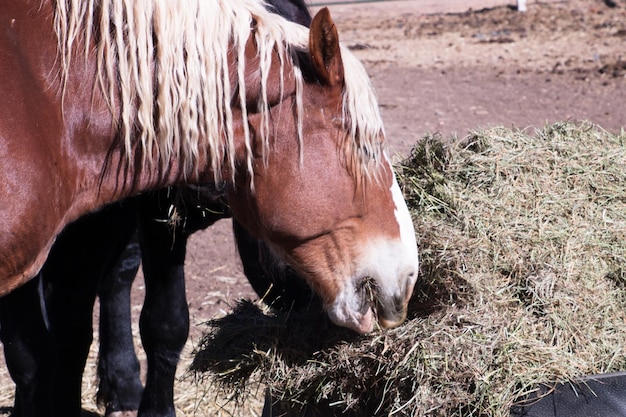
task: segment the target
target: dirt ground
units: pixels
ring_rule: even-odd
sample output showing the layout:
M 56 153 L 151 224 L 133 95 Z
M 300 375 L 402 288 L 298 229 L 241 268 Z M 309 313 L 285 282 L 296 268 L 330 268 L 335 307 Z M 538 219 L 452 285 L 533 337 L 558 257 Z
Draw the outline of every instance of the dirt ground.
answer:
M 626 125 L 626 3 L 622 2 L 617 8 L 609 8 L 600 0 L 530 2 L 527 13 L 520 13 L 507 6 L 481 9 L 483 5 L 503 4 L 502 0 L 438 1 L 413 1 L 394 3 L 330 6 L 342 40 L 363 60 L 378 92 L 391 152 L 397 159 L 406 156 L 415 142 L 428 133 L 463 136 L 473 129 L 496 125 L 530 128 L 559 120 L 588 119 L 611 131 L 618 131 Z M 187 291 L 192 319 L 191 340 L 185 354 L 188 361 L 192 346 L 202 334 L 202 322 L 227 312 L 234 301 L 240 298 L 256 298 L 241 272 L 228 221 L 222 221 L 205 231 L 195 234 L 190 241 L 186 266 Z M 138 316 L 143 296 L 142 281 L 138 280 L 135 287 L 133 312 Z M 0 373 L 0 391 L 9 387 L 8 376 Z M 0 395 L 0 414 L 10 403 Z M 89 395 L 93 381 L 87 381 Z

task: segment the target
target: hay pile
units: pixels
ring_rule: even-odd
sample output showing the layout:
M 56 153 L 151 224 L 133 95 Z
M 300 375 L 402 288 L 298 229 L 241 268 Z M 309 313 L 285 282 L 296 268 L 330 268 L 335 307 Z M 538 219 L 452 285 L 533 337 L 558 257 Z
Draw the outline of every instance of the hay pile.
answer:
M 194 363 L 197 378 L 205 379 L 241 401 L 262 382 L 285 410 L 325 410 L 323 416 L 350 410 L 354 415 L 435 416 L 508 416 L 510 406 L 541 383 L 570 380 L 579 376 L 626 369 L 626 135 L 615 136 L 592 125 L 557 123 L 529 135 L 523 131 L 500 128 L 475 132 L 462 141 L 444 141 L 435 135 L 422 139 L 398 170 L 415 221 L 422 263 L 420 282 L 412 301 L 409 321 L 399 328 L 359 337 L 330 325 L 321 314 L 276 312 L 247 302 L 223 319 L 212 322 Z

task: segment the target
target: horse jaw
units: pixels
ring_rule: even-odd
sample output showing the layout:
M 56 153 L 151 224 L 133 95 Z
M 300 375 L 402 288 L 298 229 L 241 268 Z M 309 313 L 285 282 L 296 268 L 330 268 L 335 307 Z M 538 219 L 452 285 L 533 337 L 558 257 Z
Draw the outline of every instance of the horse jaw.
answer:
M 418 274 L 419 264 L 415 232 L 409 211 L 394 174 L 393 182 L 390 189 L 395 205 L 394 215 L 399 227 L 400 234 L 399 238 L 374 238 L 362 249 L 357 269 L 344 285 L 331 304 L 327 306 L 327 312 L 330 318 L 335 324 L 349 328 L 361 334 L 369 333 L 373 330 L 376 319 L 383 328 L 392 328 L 398 326 L 405 320 L 408 306 Z

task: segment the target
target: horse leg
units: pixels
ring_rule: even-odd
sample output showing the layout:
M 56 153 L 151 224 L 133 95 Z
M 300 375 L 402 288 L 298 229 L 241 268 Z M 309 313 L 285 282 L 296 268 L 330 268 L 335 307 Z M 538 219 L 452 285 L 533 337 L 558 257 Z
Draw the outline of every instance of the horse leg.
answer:
M 131 302 L 130 298 L 131 288 L 141 261 L 141 255 L 139 246 L 135 233 L 123 253 L 113 272 L 103 277 L 98 288 L 98 295 L 100 302 L 100 321 L 99 325 L 100 345 L 98 367 L 99 384 L 98 395 L 98 402 L 106 407 L 106 416 L 123 415 L 124 412 L 138 410 L 143 390 L 139 375 L 140 371 L 140 365 L 134 349 L 131 325 Z
M 3 343 L 6 362 L 10 374 L 16 385 L 14 405 L 12 417 L 51 416 L 51 366 L 55 357 L 50 341 L 50 336 L 44 320 L 44 313 L 41 308 L 41 300 L 39 288 L 41 278 L 37 277 L 4 297 L 0 298 L 0 339 Z
M 3 304 L 2 332 L 11 336 L 4 346 L 9 348 L 6 356 L 9 369 L 19 366 L 20 370 L 11 372 L 17 386 L 16 399 L 16 415 L 25 417 L 44 416 L 81 416 L 81 377 L 92 336 L 91 325 L 91 308 L 95 294 L 95 278 L 81 274 L 86 271 L 75 265 L 73 244 L 76 230 L 80 230 L 80 226 L 70 225 L 54 246 L 39 276 L 45 297 L 43 303 L 37 287 L 38 280 L 28 283 L 15 294 L 9 294 Z M 7 322 L 6 317 L 19 317 L 18 332 Z M 44 317 L 48 318 L 48 327 L 44 321 Z
M 64 271 L 58 275 L 56 267 L 51 268 L 56 272 L 49 283 L 49 298 L 47 303 L 50 319 L 50 327 L 57 355 L 55 359 L 54 368 L 53 399 L 55 416 L 81 417 L 81 392 L 82 376 L 92 339 L 92 311 L 96 289 L 96 280 L 77 271 Z
M 93 215 L 87 216 L 68 226 L 53 249 L 42 273 L 46 290 L 46 302 L 51 331 L 57 354 L 55 363 L 54 382 L 54 416 L 79 417 L 81 412 L 81 392 L 82 376 L 93 335 L 92 318 L 93 307 L 99 280 L 113 269 L 134 230 L 135 224 L 135 207 L 127 208 L 128 203 L 113 205 Z
M 167 218 L 166 213 L 168 206 L 158 201 L 159 195 L 143 196 L 140 202 L 138 225 L 142 254 L 146 293 L 140 320 L 140 331 L 143 346 L 147 356 L 148 368 L 146 384 L 139 411 L 139 416 L 174 417 L 173 390 L 176 367 L 189 332 L 189 313 L 185 294 L 184 273 L 184 264 L 187 238 L 185 234 L 175 232 L 173 237 L 169 225 L 156 220 Z

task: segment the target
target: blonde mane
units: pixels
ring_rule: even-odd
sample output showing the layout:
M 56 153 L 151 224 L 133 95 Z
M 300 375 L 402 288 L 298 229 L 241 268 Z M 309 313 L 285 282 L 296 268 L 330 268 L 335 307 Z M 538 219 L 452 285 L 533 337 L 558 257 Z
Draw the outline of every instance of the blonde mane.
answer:
M 188 0 L 184 2 L 168 0 L 57 0 L 54 21 L 59 43 L 60 58 L 63 80 L 67 79 L 75 44 L 81 39 L 85 46 L 84 59 L 89 58 L 91 43 L 95 42 L 99 84 L 114 114 L 119 114 L 119 127 L 129 163 L 133 160 L 134 148 L 140 149 L 144 164 L 168 172 L 170 161 L 177 157 L 181 163 L 182 175 L 186 176 L 197 170 L 198 162 L 202 155 L 208 155 L 216 181 L 220 180 L 223 164 L 227 163 L 234 176 L 235 169 L 232 100 L 238 100 L 243 113 L 248 170 L 252 175 L 252 152 L 247 120 L 245 89 L 245 46 L 249 36 L 254 35 L 260 64 L 261 96 L 258 104 L 262 117 L 260 134 L 264 152 L 268 152 L 269 108 L 265 92 L 273 52 L 278 51 L 281 69 L 290 61 L 296 83 L 296 113 L 299 140 L 302 148 L 302 119 L 305 115 L 302 103 L 303 79 L 296 53 L 308 49 L 308 30 L 267 11 L 263 0 Z M 346 75 L 346 88 L 344 94 L 344 124 L 349 132 L 346 155 L 350 165 L 356 164 L 366 171 L 370 161 L 380 161 L 383 150 L 383 129 L 376 99 L 364 69 L 355 57 L 344 47 L 342 53 Z M 237 55 L 237 86 L 231 86 L 228 62 L 229 50 Z

